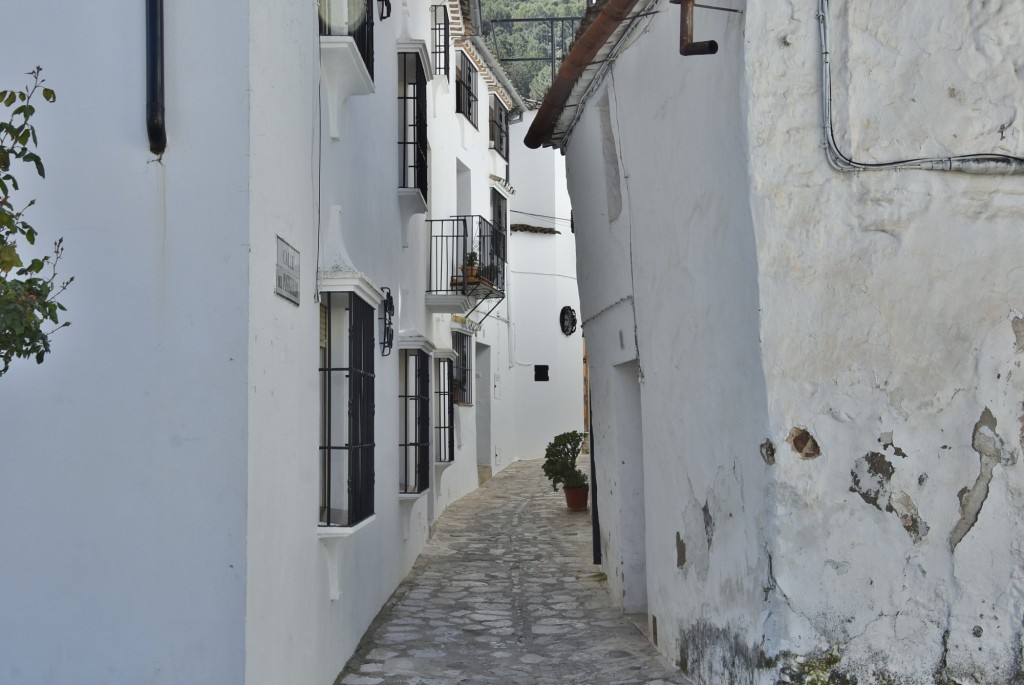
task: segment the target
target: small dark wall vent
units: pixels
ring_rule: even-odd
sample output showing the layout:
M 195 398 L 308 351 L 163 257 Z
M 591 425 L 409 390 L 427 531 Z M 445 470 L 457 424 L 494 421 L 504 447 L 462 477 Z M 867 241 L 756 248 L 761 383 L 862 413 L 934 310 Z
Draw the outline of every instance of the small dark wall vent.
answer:
M 549 381 L 549 365 L 534 365 L 534 381 L 541 381 L 545 382 Z

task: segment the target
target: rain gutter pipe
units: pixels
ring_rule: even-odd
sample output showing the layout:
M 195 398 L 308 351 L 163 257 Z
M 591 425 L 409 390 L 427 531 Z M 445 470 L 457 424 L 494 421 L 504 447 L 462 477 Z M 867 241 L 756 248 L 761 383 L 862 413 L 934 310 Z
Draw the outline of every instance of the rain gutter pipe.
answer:
M 150 149 L 152 153 L 159 156 L 165 151 L 167 142 L 165 124 L 164 89 L 164 39 L 163 0 L 146 0 L 146 77 L 147 81 L 146 102 L 146 123 Z
M 576 41 L 571 51 L 565 58 L 524 140 L 528 147 L 535 149 L 542 145 L 544 133 L 552 128 L 559 114 L 569 97 L 576 82 L 621 23 L 627 19 L 639 0 L 609 0 L 584 33 Z

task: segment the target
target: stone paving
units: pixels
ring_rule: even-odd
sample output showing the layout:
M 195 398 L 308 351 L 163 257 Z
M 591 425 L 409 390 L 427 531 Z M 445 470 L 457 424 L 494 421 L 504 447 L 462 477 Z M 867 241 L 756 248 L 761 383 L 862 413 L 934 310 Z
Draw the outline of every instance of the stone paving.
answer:
M 568 512 L 561 492 L 552 492 L 537 461 L 517 462 L 448 509 L 438 522 L 435 533 L 409 575 L 383 609 L 334 685 L 442 685 L 495 683 L 505 685 L 622 684 L 652 685 L 685 684 L 691 682 L 659 656 L 647 640 L 610 601 L 599 567 L 592 565 L 590 514 Z

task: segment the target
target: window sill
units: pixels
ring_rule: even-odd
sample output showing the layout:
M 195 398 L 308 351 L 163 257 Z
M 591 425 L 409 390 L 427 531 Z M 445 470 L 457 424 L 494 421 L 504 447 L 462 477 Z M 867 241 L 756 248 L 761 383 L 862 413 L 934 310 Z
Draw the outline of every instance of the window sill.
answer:
M 346 538 L 351 536 L 369 526 L 375 520 L 378 515 L 374 514 L 353 526 L 349 527 L 337 526 L 318 526 L 317 535 L 318 539 Z
M 343 103 L 349 96 L 371 94 L 375 91 L 374 83 L 353 38 L 349 36 L 320 36 L 321 65 L 325 76 L 325 83 L 328 96 L 329 122 L 330 135 L 334 140 L 339 138 L 338 122 L 340 109 Z
M 367 528 L 377 519 L 375 514 L 351 527 L 318 527 L 317 536 L 320 543 L 324 547 L 327 566 L 329 593 L 329 597 L 331 601 L 339 600 L 341 596 L 341 569 L 347 540 L 351 539 L 354 535 Z
M 404 503 L 407 502 L 414 502 L 418 500 L 426 495 L 431 491 L 428 487 L 427 489 L 421 492 L 417 493 L 399 493 L 399 501 Z

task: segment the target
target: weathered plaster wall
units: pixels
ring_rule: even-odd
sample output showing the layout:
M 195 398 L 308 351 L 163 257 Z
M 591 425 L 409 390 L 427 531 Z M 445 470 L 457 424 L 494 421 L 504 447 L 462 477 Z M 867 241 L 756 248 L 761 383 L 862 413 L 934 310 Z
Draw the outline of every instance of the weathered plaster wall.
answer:
M 618 56 L 608 77 L 588 104 L 568 145 L 569 186 L 576 217 L 583 318 L 591 364 L 601 520 L 610 590 L 621 595 L 626 611 L 647 610 L 651 634 L 661 650 L 701 683 L 752 682 L 762 635 L 763 587 L 768 576 L 768 543 L 763 518 L 768 467 L 758 452 L 767 426 L 767 406 L 758 338 L 757 258 L 749 204 L 744 112 L 740 98 L 744 64 L 742 21 L 730 15 L 701 16 L 700 33 L 716 37 L 723 49 L 714 59 L 678 57 L 678 8 L 662 2 L 662 11 L 637 31 L 640 38 Z M 637 446 L 635 421 L 629 418 L 637 397 L 643 438 Z M 630 576 L 645 573 L 642 585 Z
M 771 651 L 824 652 L 835 647 L 842 669 L 866 683 L 1005 682 L 1020 678 L 1024 570 L 1021 566 L 1021 422 L 1024 385 L 1019 318 L 1024 307 L 1024 274 L 1019 264 L 1023 246 L 1024 190 L 1020 177 L 989 177 L 919 171 L 839 173 L 828 168 L 821 148 L 820 53 L 816 2 L 793 2 L 781 6 L 755 5 L 748 10 L 747 55 L 752 204 L 757 235 L 763 346 L 771 422 L 769 435 L 777 450 L 771 496 L 777 535 L 773 553 L 772 594 L 781 604 L 766 627 Z M 862 161 L 879 162 L 919 156 L 995 152 L 1021 155 L 1018 104 L 1021 100 L 1019 33 L 1024 7 L 1017 3 L 973 3 L 959 0 L 899 4 L 831 2 L 833 88 L 837 139 L 842 150 Z M 799 436 L 795 450 L 786 442 L 793 428 L 807 430 L 818 447 Z
M 29 1 L 3 3 L 5 32 L 0 87 L 18 87 L 37 63 L 58 95 L 57 103 L 40 105 L 36 121 L 48 178 L 37 182 L 22 170 L 23 200 L 38 199 L 27 218 L 40 232 L 41 249 L 63 235 L 66 249 L 60 273 L 77 278 L 63 299 L 73 326 L 58 333 L 44 365 L 20 360 L 0 382 L 0 681 L 11 684 L 66 683 L 243 683 L 246 556 L 248 257 L 248 3 L 235 0 L 213 4 L 191 1 L 166 4 L 168 150 L 159 162 L 148 150 L 145 126 L 145 17 L 142 3 Z

